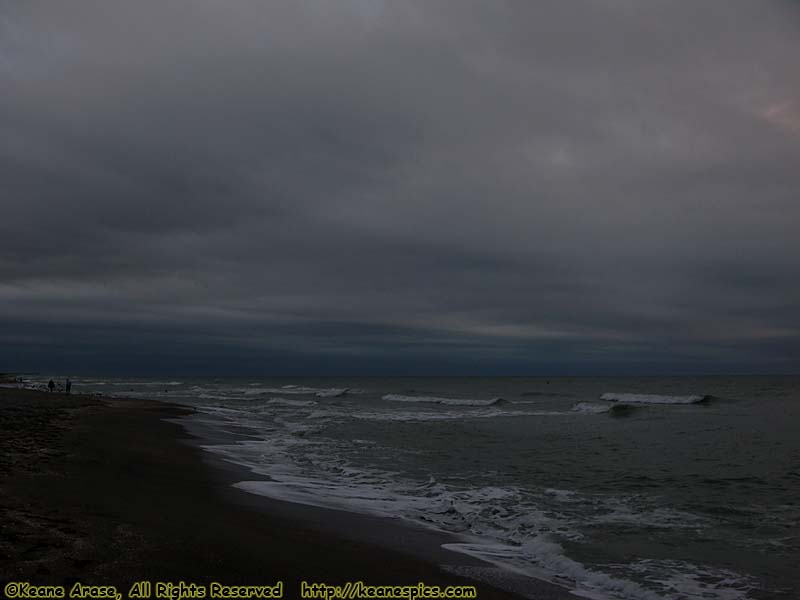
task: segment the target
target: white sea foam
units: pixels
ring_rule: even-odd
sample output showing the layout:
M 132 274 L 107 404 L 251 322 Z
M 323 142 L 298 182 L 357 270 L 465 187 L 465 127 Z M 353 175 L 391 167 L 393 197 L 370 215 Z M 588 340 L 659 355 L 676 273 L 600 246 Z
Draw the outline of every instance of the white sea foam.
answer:
M 571 490 L 566 490 L 554 488 L 546 488 L 544 491 L 545 494 L 553 497 L 560 502 L 573 502 L 576 496 L 576 492 Z
M 601 395 L 601 400 L 617 402 L 632 403 L 655 404 L 693 404 L 706 401 L 710 397 L 702 395 L 686 395 L 682 396 L 666 395 L 644 394 L 622 393 L 605 393 Z
M 242 390 L 246 396 L 251 396 L 273 394 L 310 395 L 314 395 L 318 397 L 340 397 L 346 395 L 350 390 L 347 388 L 326 388 L 304 387 L 293 385 L 287 385 L 280 388 L 269 387 L 265 387 Z
M 622 414 L 635 408 L 622 402 L 604 403 L 579 402 L 572 407 L 572 411 L 584 414 L 602 414 L 606 413 L 617 414 Z
M 530 416 L 570 416 L 576 413 L 560 411 L 540 411 L 506 410 L 488 408 L 480 411 L 449 411 L 445 412 L 421 411 L 368 411 L 352 413 L 352 417 L 360 420 L 383 421 L 398 421 L 402 422 L 409 421 L 444 421 Z
M 686 561 L 668 560 L 643 560 L 636 563 L 608 565 L 615 574 L 608 574 L 586 566 L 566 556 L 561 545 L 553 541 L 549 535 L 539 535 L 519 545 L 495 544 L 480 541 L 464 543 L 444 544 L 445 548 L 472 556 L 502 567 L 512 566 L 513 570 L 573 588 L 576 596 L 600 600 L 611 598 L 621 598 L 635 600 L 683 600 L 689 598 L 716 600 L 748 600 L 750 591 L 758 587 L 753 579 L 730 570 L 692 564 Z M 659 590 L 647 589 L 638 583 L 626 579 L 623 574 L 632 572 L 644 576 L 650 586 L 657 586 Z
M 168 386 L 176 386 L 183 385 L 183 382 L 179 381 L 122 381 L 120 382 L 111 382 L 110 385 L 119 386 L 151 386 L 155 387 Z
M 296 407 L 303 407 L 312 406 L 318 404 L 316 401 L 312 400 L 286 399 L 277 397 L 276 398 L 272 398 L 265 403 L 268 405 L 277 406 Z
M 340 389 L 334 388 L 316 391 L 315 395 L 322 398 L 329 397 L 341 397 L 346 395 L 350 390 L 347 388 L 342 388 Z
M 474 406 L 478 407 L 485 406 L 495 406 L 506 403 L 503 398 L 495 398 L 486 400 L 482 399 L 456 398 L 433 397 L 427 396 L 410 396 L 395 394 L 387 394 L 382 397 L 385 401 L 404 402 L 410 402 L 447 405 L 448 406 Z
M 250 412 L 242 409 L 237 409 L 217 406 L 196 405 L 197 410 L 214 414 L 229 414 L 246 415 Z
M 658 584 L 665 590 L 668 598 L 707 598 L 715 600 L 748 600 L 750 591 L 759 587 L 752 578 L 727 569 L 714 568 L 678 560 L 641 560 L 636 563 L 623 565 L 612 565 L 612 567 L 621 567 L 628 571 L 633 571 L 647 578 L 650 582 Z
M 445 548 L 472 556 L 501 567 L 575 589 L 579 596 L 598 599 L 619 598 L 634 600 L 675 600 L 688 597 L 721 600 L 746 600 L 744 596 L 723 586 L 717 589 L 690 577 L 693 587 L 681 586 L 674 588 L 676 592 L 691 590 L 697 594 L 689 596 L 671 594 L 673 589 L 665 585 L 663 590 L 655 591 L 630 580 L 591 568 L 566 556 L 563 547 L 552 537 L 580 540 L 582 536 L 570 527 L 568 521 L 536 506 L 517 489 L 497 487 L 455 489 L 432 480 L 422 485 L 395 481 L 383 474 L 351 470 L 341 481 L 325 476 L 311 478 L 283 468 L 259 472 L 269 473 L 271 481 L 243 481 L 234 485 L 239 489 L 281 500 L 380 516 L 400 516 L 421 524 L 463 536 L 464 542 L 445 544 Z M 550 490 L 568 499 L 575 494 L 568 490 Z
M 264 464 L 263 457 L 285 458 L 298 443 L 310 448 L 321 443 L 308 438 L 310 431 L 301 424 L 286 422 L 282 426 L 290 432 L 290 441 L 284 436 L 276 436 L 262 442 L 247 442 L 230 453 L 234 459 L 269 477 L 269 481 L 243 481 L 234 485 L 239 489 L 280 500 L 379 516 L 400 516 L 417 523 L 463 536 L 463 542 L 445 545 L 449 549 L 467 554 L 498 566 L 572 588 L 579 596 L 598 599 L 616 598 L 634 600 L 676 600 L 686 598 L 706 598 L 714 600 L 746 600 L 747 596 L 740 584 L 728 586 L 719 578 L 713 586 L 693 575 L 691 570 L 658 570 L 654 564 L 648 580 L 658 583 L 657 590 L 627 579 L 624 571 L 606 573 L 568 557 L 558 539 L 581 540 L 582 536 L 565 516 L 537 505 L 536 499 L 519 489 L 491 486 L 462 489 L 440 483 L 432 478 L 424 483 L 405 481 L 390 473 L 354 469 L 325 451 L 324 445 L 313 455 L 316 465 L 322 469 L 317 475 L 307 473 L 291 462 Z M 543 495 L 579 502 L 583 499 L 573 491 L 548 489 Z
M 583 402 L 579 402 L 572 407 L 572 411 L 587 414 L 601 414 L 610 412 L 612 405 L 610 404 L 602 404 Z
M 207 399 L 226 400 L 230 400 L 232 397 L 228 396 L 216 394 L 204 393 L 206 392 L 197 394 L 197 398 L 202 399 Z
M 463 553 L 496 565 L 506 567 L 510 566 L 516 571 L 574 589 L 578 595 L 589 598 L 604 599 L 611 597 L 640 600 L 664 600 L 664 596 L 644 588 L 639 584 L 619 578 L 588 568 L 581 563 L 566 556 L 561 545 L 553 541 L 549 535 L 543 534 L 534 537 L 519 545 L 510 545 L 499 543 L 466 543 L 444 544 L 444 548 Z
M 269 481 L 242 481 L 235 486 L 253 493 L 293 502 L 370 514 L 403 518 L 464 537 L 464 542 L 450 547 L 491 563 L 574 588 L 579 595 L 589 598 L 644 600 L 706 599 L 713 600 L 747 600 L 746 586 L 693 574 L 692 566 L 670 570 L 669 565 L 650 564 L 651 570 L 633 582 L 626 564 L 615 570 L 580 562 L 567 555 L 560 541 L 586 542 L 583 532 L 593 527 L 621 526 L 666 528 L 703 528 L 708 524 L 688 513 L 667 510 L 644 501 L 641 495 L 620 498 L 585 494 L 570 490 L 549 488 L 537 491 L 509 486 L 482 486 L 470 480 L 442 483 L 431 477 L 426 483 L 367 465 L 356 468 L 351 460 L 359 445 L 370 444 L 370 453 L 379 453 L 373 442 L 361 439 L 336 439 L 328 432 L 328 424 L 351 418 L 381 421 L 430 421 L 527 416 L 566 416 L 585 424 L 593 422 L 579 410 L 543 411 L 509 410 L 508 406 L 432 403 L 439 406 L 411 405 L 333 403 L 289 396 L 321 388 L 279 388 L 278 396 L 248 404 L 250 408 L 218 414 L 227 419 L 243 420 L 255 412 L 263 420 L 260 439 L 206 448 L 253 470 L 256 474 L 268 477 Z M 599 405 L 613 411 L 618 402 Z M 353 451 L 350 455 L 338 451 L 348 447 Z M 318 405 L 310 411 L 303 408 Z

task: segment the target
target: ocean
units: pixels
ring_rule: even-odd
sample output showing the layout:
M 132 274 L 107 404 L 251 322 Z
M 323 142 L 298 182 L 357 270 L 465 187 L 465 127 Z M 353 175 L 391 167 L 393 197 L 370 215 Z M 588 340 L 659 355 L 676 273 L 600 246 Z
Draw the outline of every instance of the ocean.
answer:
M 253 478 L 235 485 L 255 495 L 394 518 L 456 534 L 451 548 L 516 572 L 559 583 L 592 598 L 644 600 L 657 599 L 753 600 L 800 598 L 800 377 L 595 378 L 124 378 L 75 377 L 73 391 L 167 400 L 197 408 L 191 419 L 215 432 L 203 448 L 252 471 Z M 51 377 L 33 377 L 29 385 L 41 386 Z

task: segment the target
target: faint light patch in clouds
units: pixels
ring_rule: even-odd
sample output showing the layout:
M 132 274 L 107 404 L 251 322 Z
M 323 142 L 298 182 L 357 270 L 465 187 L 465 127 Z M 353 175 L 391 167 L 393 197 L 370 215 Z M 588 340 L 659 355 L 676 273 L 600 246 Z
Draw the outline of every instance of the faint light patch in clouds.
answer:
M 800 134 L 800 102 L 796 101 L 783 101 L 771 105 L 764 110 L 761 115 L 766 121 L 786 131 L 796 134 Z

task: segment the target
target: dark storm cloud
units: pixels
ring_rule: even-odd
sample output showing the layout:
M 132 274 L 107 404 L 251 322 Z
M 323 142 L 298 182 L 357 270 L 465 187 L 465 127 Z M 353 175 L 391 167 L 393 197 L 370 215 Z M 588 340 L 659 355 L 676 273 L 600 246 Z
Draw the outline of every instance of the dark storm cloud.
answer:
M 800 359 L 800 259 L 798 190 L 800 182 L 800 8 L 789 2 L 705 2 L 601 0 L 566 2 L 220 2 L 6 2 L 0 10 L 0 289 L 2 362 L 12 368 L 38 367 L 303 372 L 542 372 L 796 370 Z

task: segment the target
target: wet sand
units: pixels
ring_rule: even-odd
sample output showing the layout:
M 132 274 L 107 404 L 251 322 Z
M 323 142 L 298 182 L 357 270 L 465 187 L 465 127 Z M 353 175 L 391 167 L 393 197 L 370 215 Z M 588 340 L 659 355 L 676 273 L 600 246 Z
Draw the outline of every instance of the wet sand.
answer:
M 124 594 L 136 580 L 263 585 L 284 581 L 284 598 L 299 598 L 300 580 L 333 583 L 360 581 L 373 585 L 476 585 L 479 599 L 575 598 L 560 588 L 528 578 L 501 577 L 498 570 L 463 555 L 440 549 L 438 534 L 404 526 L 400 522 L 273 501 L 231 488 L 230 483 L 255 477 L 200 450 L 179 421 L 192 409 L 156 402 L 44 393 L 26 390 L 0 389 L 0 591 L 7 581 L 28 581 L 38 585 L 83 583 L 117 586 Z

